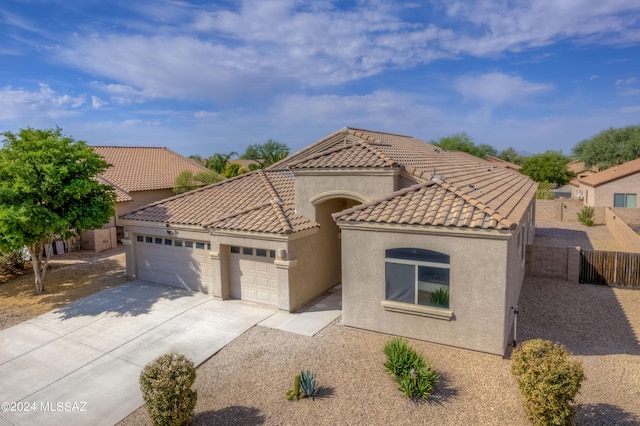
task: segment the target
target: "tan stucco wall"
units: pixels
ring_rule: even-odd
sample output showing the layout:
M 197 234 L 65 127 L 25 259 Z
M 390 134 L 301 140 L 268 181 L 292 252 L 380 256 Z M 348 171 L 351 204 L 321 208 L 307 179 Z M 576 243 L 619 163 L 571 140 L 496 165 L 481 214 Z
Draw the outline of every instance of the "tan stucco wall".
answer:
M 505 233 L 466 229 L 452 235 L 417 233 L 425 227 L 409 227 L 385 228 L 378 231 L 355 227 L 342 226 L 343 255 L 343 324 L 350 326 L 496 354 L 503 355 L 507 342 L 505 306 L 518 297 L 521 284 L 517 281 L 523 276 L 523 272 L 507 274 L 507 261 L 515 263 L 514 256 L 507 253 L 514 248 L 509 240 L 481 238 L 492 235 L 505 237 Z M 438 251 L 450 255 L 450 310 L 454 313 L 451 321 L 385 310 L 381 304 L 385 297 L 385 249 L 412 247 Z M 509 285 L 507 279 L 513 281 Z M 507 286 L 513 287 L 506 291 Z
M 115 225 L 120 226 L 119 217 L 128 213 L 138 208 L 157 201 L 174 196 L 175 195 L 171 189 L 164 189 L 160 190 L 138 191 L 129 192 L 129 194 L 133 199 L 133 201 L 116 203 L 115 207 L 116 213 Z
M 624 177 L 596 187 L 595 188 L 581 183 L 580 188 L 585 197 L 585 205 L 601 207 L 613 207 L 615 193 L 636 194 L 637 198 L 640 190 L 640 173 L 636 173 L 635 175 Z M 590 191 L 587 198 L 586 191 Z
M 329 198 L 343 197 L 353 193 L 352 199 L 359 198 L 363 201 L 368 201 L 386 196 L 396 190 L 396 185 L 398 184 L 397 171 L 380 169 L 371 171 L 361 170 L 356 172 L 340 171 L 302 171 L 294 170 L 295 178 L 296 212 L 312 220 L 316 220 L 316 213 L 313 201 L 325 195 Z
M 612 209 L 608 208 L 606 210 L 606 225 L 608 229 L 620 245 L 624 251 L 631 252 L 640 253 L 640 235 L 637 233 L 622 220 Z M 626 209 L 615 209 L 618 210 L 628 210 Z M 638 210 L 637 208 L 632 210 Z

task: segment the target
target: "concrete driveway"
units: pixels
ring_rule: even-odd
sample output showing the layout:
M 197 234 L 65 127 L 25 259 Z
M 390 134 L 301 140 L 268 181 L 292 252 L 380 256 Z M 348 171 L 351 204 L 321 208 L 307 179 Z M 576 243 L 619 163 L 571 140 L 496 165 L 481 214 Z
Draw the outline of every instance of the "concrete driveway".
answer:
M 286 314 L 267 307 L 234 300 L 222 302 L 200 293 L 139 281 L 133 281 L 104 291 L 0 332 L 0 425 L 113 425 L 143 404 L 138 382 L 139 375 L 144 365 L 159 355 L 169 352 L 183 353 L 199 365 L 251 327 L 263 321 L 264 325 L 312 335 L 340 315 L 340 310 L 308 308 L 309 313 Z M 326 306 L 326 302 L 338 303 L 335 294 L 321 299 L 320 306 Z

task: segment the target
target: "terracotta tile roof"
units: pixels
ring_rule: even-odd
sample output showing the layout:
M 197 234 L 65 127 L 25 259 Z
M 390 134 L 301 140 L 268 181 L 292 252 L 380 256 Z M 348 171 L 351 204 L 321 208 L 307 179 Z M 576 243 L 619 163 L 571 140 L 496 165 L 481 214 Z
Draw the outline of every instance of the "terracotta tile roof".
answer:
M 462 227 L 490 229 L 511 229 L 515 224 L 504 218 L 494 210 L 474 200 L 461 191 L 443 182 L 426 182 L 400 190 L 382 199 L 363 204 L 333 215 L 334 219 L 340 222 L 346 222 L 350 221 L 361 222 Z
M 634 174 L 640 173 L 640 158 L 639 158 L 608 169 L 580 178 L 578 182 L 594 187 Z
M 294 186 L 294 176 L 289 170 L 260 170 L 183 194 L 149 205 L 123 216 L 124 219 L 129 219 L 156 222 L 167 222 L 179 224 L 199 225 L 216 229 L 263 232 L 281 234 L 296 232 L 318 226 L 318 224 L 295 213 Z
M 316 223 L 295 213 L 294 171 L 302 169 L 369 168 L 385 169 L 394 168 L 414 176 L 422 184 L 391 194 L 385 198 L 336 215 L 342 220 L 402 223 L 506 229 L 516 226 L 534 197 L 537 184 L 525 176 L 465 153 L 446 151 L 412 137 L 349 128 L 336 132 L 262 171 L 247 174 L 159 202 L 123 216 L 126 219 L 199 225 L 212 228 L 285 234 L 318 226 Z
M 101 176 L 97 176 L 97 180 L 101 183 L 107 185 L 109 185 L 113 187 L 116 194 L 116 202 L 124 202 L 133 201 L 133 198 L 127 194 L 124 190 L 120 188 L 116 185 L 109 181 L 105 179 Z
M 176 177 L 184 170 L 191 170 L 194 174 L 207 170 L 205 167 L 166 148 L 160 147 L 133 147 L 111 146 L 92 146 L 92 149 L 112 165 L 102 176 L 107 180 L 125 192 L 173 188 Z
M 488 155 L 487 154 L 486 159 L 487 161 L 499 167 L 503 167 L 517 171 L 519 171 L 522 167 L 519 165 L 503 160 L 500 158 L 494 156 Z
M 497 213 L 502 220 L 511 224 L 518 223 L 536 192 L 537 184 L 526 176 L 503 167 L 498 167 L 487 161 L 463 152 L 447 151 L 412 137 L 350 128 L 345 128 L 296 153 L 274 166 L 294 169 L 305 167 L 331 168 L 340 167 L 399 167 L 422 181 L 441 180 L 447 183 L 453 192 L 459 191 L 469 197 L 469 202 L 488 207 Z M 350 156 L 361 152 L 362 158 Z

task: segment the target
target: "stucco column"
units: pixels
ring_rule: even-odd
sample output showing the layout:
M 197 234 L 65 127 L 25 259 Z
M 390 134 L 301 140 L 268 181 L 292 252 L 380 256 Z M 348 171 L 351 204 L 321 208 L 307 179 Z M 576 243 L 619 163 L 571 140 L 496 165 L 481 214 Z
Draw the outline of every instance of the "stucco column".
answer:
M 287 259 L 287 254 L 286 250 L 281 249 L 278 250 L 276 260 L 273 262 L 276 267 L 277 293 L 277 308 L 283 310 L 290 312 L 294 308 L 290 304 L 290 270 L 296 266 L 299 260 L 295 259 Z
M 133 244 L 131 238 L 122 238 L 122 244 L 124 245 L 125 249 L 126 273 L 127 277 L 131 279 L 137 279 L 136 270 L 136 262 Z
M 229 269 L 224 267 L 224 263 L 228 266 L 228 258 L 225 263 L 223 258 L 227 256 L 218 251 L 219 252 L 210 251 L 209 253 L 212 263 L 212 280 L 210 283 L 210 292 L 214 298 L 223 300 L 229 298 L 229 290 L 228 292 L 229 285 L 226 286 L 227 290 L 226 295 L 224 290 L 223 269 Z

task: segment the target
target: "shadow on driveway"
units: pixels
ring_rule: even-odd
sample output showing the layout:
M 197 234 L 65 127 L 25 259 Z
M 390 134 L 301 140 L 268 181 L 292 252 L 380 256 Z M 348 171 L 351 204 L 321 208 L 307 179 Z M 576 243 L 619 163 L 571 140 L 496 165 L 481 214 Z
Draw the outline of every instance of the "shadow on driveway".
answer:
M 117 316 L 136 316 L 149 313 L 154 304 L 162 300 L 172 300 L 195 294 L 191 290 L 155 284 L 151 284 L 140 281 L 133 281 L 97 293 L 66 306 L 52 312 L 62 320 L 84 316 L 95 316 L 107 313 L 113 313 Z

